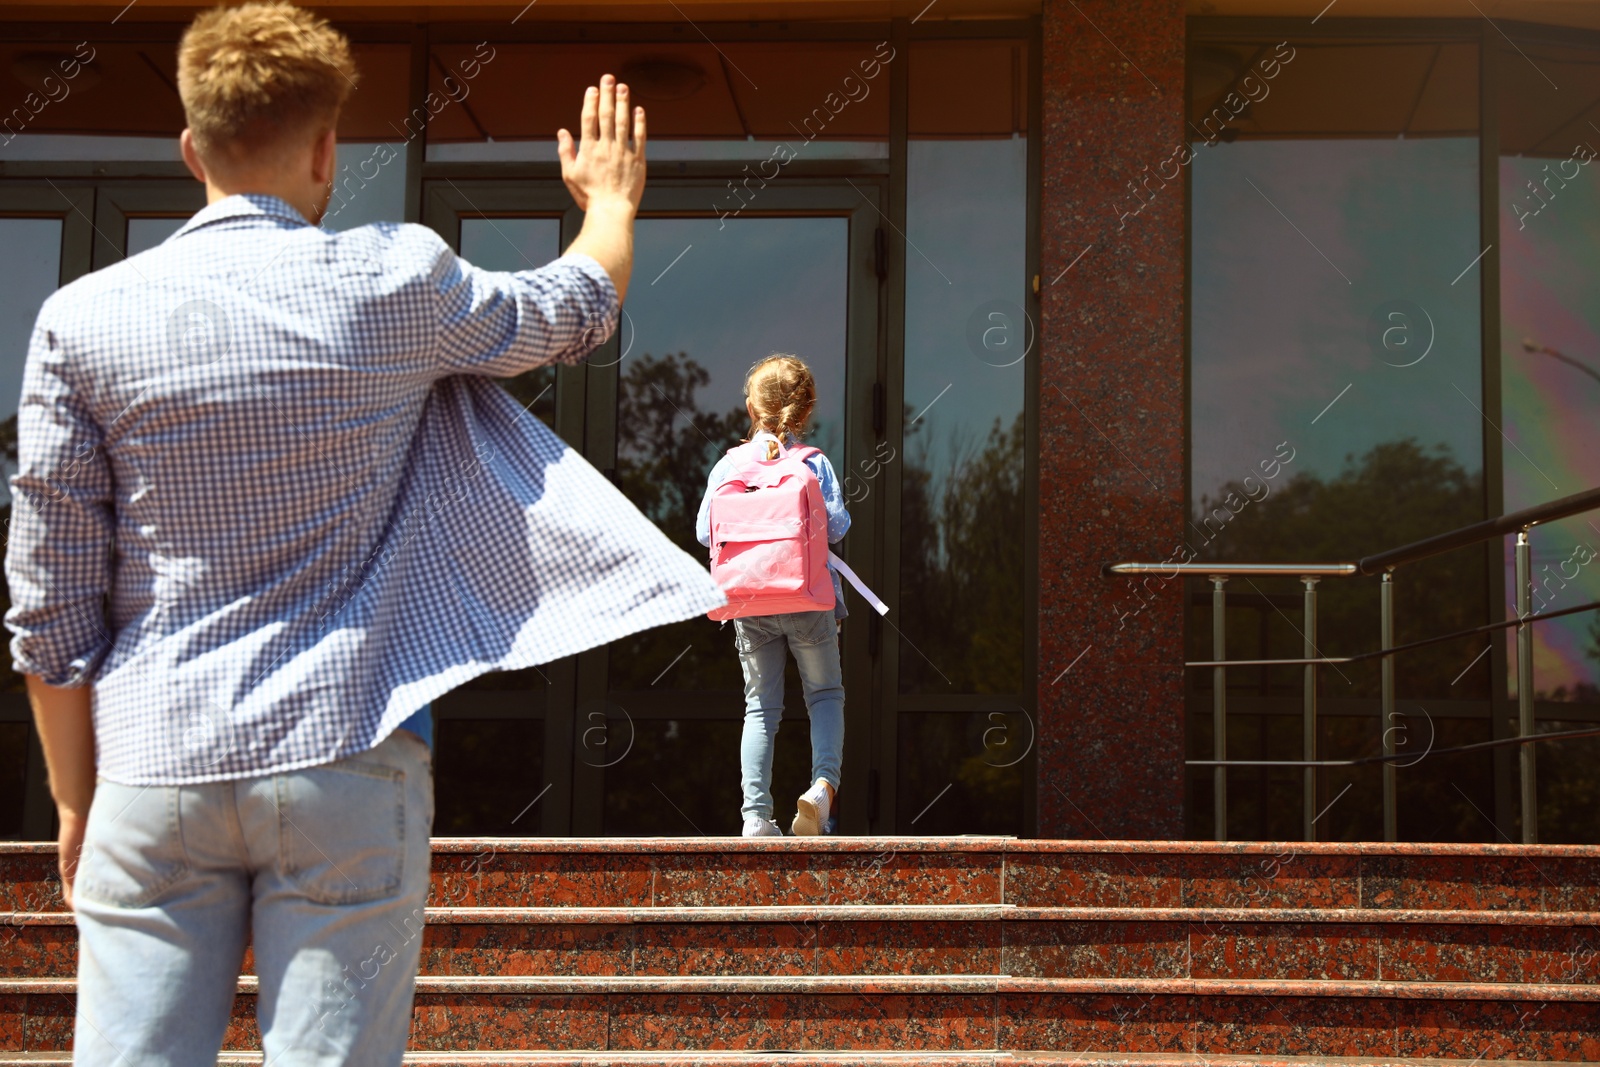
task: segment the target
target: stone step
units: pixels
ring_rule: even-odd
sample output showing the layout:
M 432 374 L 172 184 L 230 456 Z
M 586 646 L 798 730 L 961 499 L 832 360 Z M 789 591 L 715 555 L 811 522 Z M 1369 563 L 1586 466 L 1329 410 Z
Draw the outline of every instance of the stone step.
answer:
M 775 1053 L 747 1052 L 483 1052 L 410 1052 L 403 1058 L 407 1067 L 1007 1067 L 1282 1067 L 1494 1067 L 1527 1061 L 1380 1057 L 1266 1056 L 1166 1053 L 1021 1051 L 1017 1052 L 821 1052 L 787 1051 Z M 32 1064 L 70 1064 L 71 1053 L 0 1053 L 0 1067 L 25 1067 Z M 218 1057 L 219 1067 L 256 1067 L 264 1061 L 261 1053 L 227 1052 Z M 1596 1061 L 1567 1061 L 1569 1067 L 1600 1067 Z
M 1600 984 L 1600 945 L 1594 944 L 1600 913 L 1383 911 L 1364 909 L 1188 909 L 1022 908 L 986 905 L 774 908 L 430 908 L 423 936 L 421 971 L 423 975 L 592 976 L 900 974 L 904 975 L 979 974 L 1050 978 L 1274 979 L 1423 982 Z M 66 913 L 0 914 L 0 978 L 69 977 L 75 973 L 76 933 Z M 246 954 L 244 973 L 254 973 L 254 960 Z
M 1002 976 L 891 976 L 659 978 L 419 978 L 411 1044 L 417 1052 L 508 1050 L 655 1052 L 665 1039 L 679 1051 L 835 1051 L 970 1052 L 1035 1050 L 1255 1056 L 1450 1058 L 1478 1062 L 1509 1059 L 1600 1060 L 1600 987 L 1579 985 L 1158 980 L 1025 979 Z M 70 1041 L 73 1001 L 71 980 L 0 981 L 0 1032 L 15 1051 L 61 1052 Z M 253 1000 L 254 979 L 244 978 L 225 1047 L 241 1051 L 259 1047 Z
M 1341 843 L 1088 842 L 974 838 L 847 838 L 759 839 L 435 839 L 431 904 L 441 906 L 518 907 L 532 904 L 567 907 L 787 906 L 897 904 L 1139 907 L 1340 908 L 1387 910 L 1600 911 L 1600 846 L 1549 846 Z M 52 844 L 0 843 L 0 911 L 61 910 Z

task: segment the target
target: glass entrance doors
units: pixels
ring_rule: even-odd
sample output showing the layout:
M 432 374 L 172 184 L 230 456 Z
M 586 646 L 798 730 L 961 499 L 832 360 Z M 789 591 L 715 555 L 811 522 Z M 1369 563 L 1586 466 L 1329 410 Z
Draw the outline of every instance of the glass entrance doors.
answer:
M 618 334 L 581 367 L 536 371 L 506 385 L 609 477 L 680 546 L 700 558 L 693 523 L 712 463 L 747 434 L 742 381 L 753 361 L 776 352 L 794 353 L 809 362 L 818 380 L 818 403 L 809 437 L 842 472 L 854 451 L 870 451 L 880 367 L 879 183 L 856 180 L 767 188 L 737 216 L 719 218 L 705 209 L 728 195 L 724 182 L 652 182 L 636 228 L 635 265 Z M 683 835 L 739 832 L 738 744 L 743 712 L 742 679 L 729 628 L 701 619 L 653 630 L 522 676 L 492 675 L 438 702 L 439 833 Z M 575 237 L 581 218 L 558 183 L 446 181 L 425 187 L 425 219 L 475 263 L 498 269 L 525 269 L 548 262 Z M 870 610 L 856 600 L 843 639 L 847 693 L 846 784 L 840 795 L 842 825 L 868 822 L 865 785 L 874 704 L 868 638 Z M 808 729 L 797 678 L 793 677 L 773 790 L 779 797 L 802 792 L 810 772 Z M 872 502 L 852 507 L 853 529 L 839 549 L 866 581 L 875 582 L 877 523 Z

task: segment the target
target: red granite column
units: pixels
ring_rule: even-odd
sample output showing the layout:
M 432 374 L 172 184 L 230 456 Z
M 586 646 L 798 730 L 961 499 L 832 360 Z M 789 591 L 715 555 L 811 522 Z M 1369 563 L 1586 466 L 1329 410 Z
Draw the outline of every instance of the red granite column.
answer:
M 1167 560 L 1182 543 L 1184 524 L 1185 381 L 1183 359 L 1186 143 L 1183 136 L 1184 6 L 1181 0 L 1044 0 L 1040 522 L 1039 834 L 1048 837 L 1172 838 L 1183 835 L 1182 590 L 1176 581 L 1136 594 L 1131 582 L 1100 576 L 1101 564 L 1120 559 Z

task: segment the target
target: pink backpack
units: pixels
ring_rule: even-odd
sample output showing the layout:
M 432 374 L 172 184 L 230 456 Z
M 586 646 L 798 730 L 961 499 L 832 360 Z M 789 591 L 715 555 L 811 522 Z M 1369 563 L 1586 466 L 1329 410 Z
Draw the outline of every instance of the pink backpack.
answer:
M 728 603 L 707 613 L 714 620 L 833 609 L 835 601 L 831 576 L 828 569 L 827 515 L 817 477 L 804 460 L 820 451 L 812 446 L 784 447 L 780 441 L 778 457 L 766 459 L 766 442 L 777 438 L 764 433 L 728 452 L 737 461 L 734 469 L 712 491 L 709 508 L 711 575 L 728 599 Z

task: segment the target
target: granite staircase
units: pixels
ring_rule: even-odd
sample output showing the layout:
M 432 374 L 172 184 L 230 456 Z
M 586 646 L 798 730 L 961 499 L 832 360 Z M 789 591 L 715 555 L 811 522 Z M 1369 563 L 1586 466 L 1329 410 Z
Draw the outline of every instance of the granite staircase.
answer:
M 1240 1067 L 1297 1064 L 1490 1064 L 1515 1060 L 1600 1062 L 1600 847 L 1029 841 L 1001 838 L 841 839 L 438 840 L 408 1063 L 758 1067 L 839 1064 L 963 1067 L 1024 1060 L 1047 1064 Z M 76 937 L 55 888 L 53 848 L 45 845 L 0 845 L 0 1065 L 69 1060 Z M 259 1063 L 252 972 L 247 958 L 223 1062 Z

